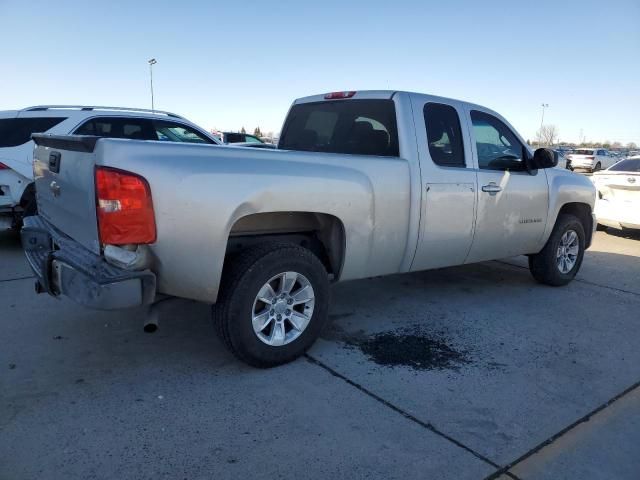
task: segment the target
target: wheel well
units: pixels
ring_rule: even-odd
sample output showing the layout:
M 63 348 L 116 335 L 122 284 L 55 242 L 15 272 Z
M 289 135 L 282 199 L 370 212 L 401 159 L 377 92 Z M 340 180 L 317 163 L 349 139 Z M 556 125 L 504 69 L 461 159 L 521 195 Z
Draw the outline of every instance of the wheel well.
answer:
M 588 248 L 591 244 L 593 232 L 593 221 L 591 209 L 589 205 L 582 203 L 569 203 L 564 205 L 563 205 L 558 214 L 559 217 L 562 214 L 570 214 L 576 216 L 582 224 L 585 231 L 586 239 L 586 244 L 585 248 Z
M 35 183 L 33 182 L 26 186 L 22 194 L 20 202 L 20 206 L 24 208 L 30 201 L 35 200 Z
M 334 279 L 339 278 L 343 263 L 345 247 L 345 235 L 343 223 L 336 217 L 328 214 L 309 212 L 269 212 L 249 215 L 241 218 L 233 225 L 228 239 L 225 263 L 229 257 L 247 248 L 269 241 L 285 241 L 303 246 L 317 255 Z

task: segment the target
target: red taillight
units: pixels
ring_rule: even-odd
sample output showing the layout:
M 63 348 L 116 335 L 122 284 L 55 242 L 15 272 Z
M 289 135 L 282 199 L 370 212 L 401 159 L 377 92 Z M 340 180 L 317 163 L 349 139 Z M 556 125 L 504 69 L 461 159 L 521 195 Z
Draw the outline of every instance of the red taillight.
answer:
M 324 96 L 324 98 L 329 100 L 336 99 L 344 99 L 353 97 L 356 93 L 356 91 L 343 91 L 341 92 L 335 92 L 329 93 Z
M 588 157 L 584 157 L 589 160 L 593 160 L 594 158 L 594 156 L 586 156 Z
M 9 167 L 1 162 L 0 163 L 0 170 L 9 169 Z
M 108 168 L 98 167 L 95 172 L 96 194 L 96 205 L 100 239 L 103 244 L 119 245 L 128 244 L 146 244 L 156 242 L 156 230 L 154 213 L 150 188 L 146 180 L 140 176 L 127 172 Z

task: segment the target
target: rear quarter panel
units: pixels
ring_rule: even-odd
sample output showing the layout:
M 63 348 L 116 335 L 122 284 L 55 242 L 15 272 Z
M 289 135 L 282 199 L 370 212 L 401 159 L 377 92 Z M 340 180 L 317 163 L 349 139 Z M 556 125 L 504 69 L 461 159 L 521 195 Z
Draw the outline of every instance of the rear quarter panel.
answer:
M 407 162 L 399 158 L 369 157 L 266 150 L 119 140 L 104 140 L 99 163 L 139 174 L 147 179 L 152 190 L 158 237 L 152 248 L 155 258 L 155 270 L 158 275 L 158 289 L 162 293 L 209 302 L 216 302 L 229 232 L 236 221 L 247 215 L 268 212 L 306 211 L 333 215 L 342 221 L 345 232 L 345 255 L 341 280 L 398 272 L 406 251 L 409 210 L 409 170 Z

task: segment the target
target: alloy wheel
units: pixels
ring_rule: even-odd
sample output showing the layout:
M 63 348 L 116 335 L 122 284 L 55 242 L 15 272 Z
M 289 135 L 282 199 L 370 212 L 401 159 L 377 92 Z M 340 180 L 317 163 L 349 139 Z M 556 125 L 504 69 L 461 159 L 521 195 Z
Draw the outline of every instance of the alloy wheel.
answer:
M 266 344 L 275 347 L 285 345 L 294 341 L 303 333 L 312 318 L 315 301 L 315 295 L 312 285 L 304 275 L 296 272 L 288 271 L 274 276 L 265 283 L 259 291 L 253 303 L 252 316 L 253 330 L 257 337 Z

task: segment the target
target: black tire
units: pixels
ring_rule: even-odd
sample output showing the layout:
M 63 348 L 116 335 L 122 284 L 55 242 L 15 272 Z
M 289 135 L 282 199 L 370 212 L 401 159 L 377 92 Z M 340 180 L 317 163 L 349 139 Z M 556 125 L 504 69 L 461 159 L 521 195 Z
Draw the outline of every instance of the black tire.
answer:
M 37 203 L 34 195 L 32 198 L 29 198 L 28 202 L 25 204 L 23 212 L 23 217 L 34 216 L 38 214 Z
M 23 210 L 15 216 L 13 227 L 15 231 L 20 231 L 23 225 L 23 219 L 26 217 L 33 216 L 38 214 L 36 197 L 35 196 L 35 189 L 28 186 L 24 194 L 21 204 Z
M 595 172 L 596 172 L 600 171 L 602 167 L 601 168 L 601 164 L 602 163 L 598 162 L 597 163 L 593 169 L 592 168 L 592 173 Z
M 537 254 L 529 255 L 529 264 L 530 272 L 537 281 L 544 284 L 552 286 L 562 286 L 568 284 L 575 277 L 581 266 L 583 260 L 585 247 L 585 234 L 583 225 L 577 217 L 569 214 L 561 214 L 558 218 L 551 234 L 544 248 Z M 571 270 L 566 273 L 562 273 L 557 264 L 557 252 L 560 245 L 560 241 L 562 237 L 569 229 L 577 232 L 579 249 L 575 264 Z
M 212 309 L 212 316 L 218 334 L 232 353 L 240 360 L 250 365 L 261 368 L 268 368 L 289 362 L 301 356 L 315 341 L 320 334 L 328 319 L 329 292 L 329 281 L 327 272 L 320 260 L 310 251 L 294 244 L 284 243 L 268 243 L 244 251 L 225 266 L 218 302 Z M 261 341 L 253 330 L 252 321 L 254 302 L 259 290 L 273 277 L 287 271 L 291 271 L 304 275 L 313 288 L 315 300 L 311 319 L 306 327 L 298 337 L 289 343 L 279 346 L 272 346 Z

